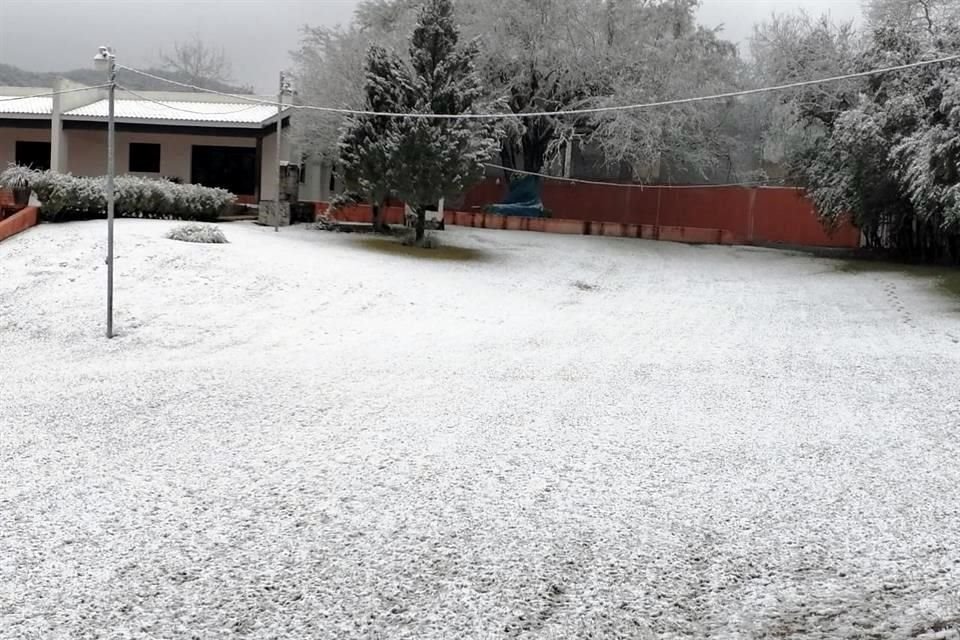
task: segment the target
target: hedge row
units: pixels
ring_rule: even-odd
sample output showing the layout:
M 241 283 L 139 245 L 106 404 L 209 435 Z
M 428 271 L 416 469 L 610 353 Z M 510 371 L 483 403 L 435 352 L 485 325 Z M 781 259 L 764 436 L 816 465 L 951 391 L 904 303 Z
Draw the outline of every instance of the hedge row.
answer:
M 237 199 L 234 195 L 223 189 L 175 183 L 168 180 L 118 175 L 115 179 L 115 215 L 121 217 L 210 221 L 217 219 L 222 212 Z M 47 221 L 61 221 L 105 217 L 107 206 L 105 177 L 81 177 L 49 171 L 39 171 L 21 166 L 12 165 L 0 174 L 0 186 L 10 189 L 26 183 L 41 202 L 41 215 Z

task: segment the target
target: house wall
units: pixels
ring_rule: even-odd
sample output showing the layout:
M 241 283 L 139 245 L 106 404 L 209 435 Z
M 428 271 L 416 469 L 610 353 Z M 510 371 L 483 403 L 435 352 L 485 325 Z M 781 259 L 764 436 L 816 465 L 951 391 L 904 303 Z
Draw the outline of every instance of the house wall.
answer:
M 309 202 L 328 202 L 337 191 L 330 188 L 331 175 L 333 170 L 332 164 L 327 160 L 308 159 L 303 166 L 303 181 L 300 189 L 299 200 Z
M 265 135 L 262 142 L 261 177 L 260 200 L 275 200 L 277 194 L 279 178 L 279 169 L 276 159 L 276 142 L 277 136 L 275 130 L 271 134 Z M 291 148 L 291 140 L 288 134 L 289 130 L 285 130 L 281 137 L 281 152 L 282 160 L 290 160 Z
M 63 132 L 63 123 L 62 114 L 66 112 L 107 97 L 107 90 L 103 88 L 89 88 L 82 90 L 85 85 L 62 78 L 54 82 L 53 91 L 69 91 L 65 93 L 53 95 L 52 102 L 51 129 L 51 159 L 50 166 L 53 171 L 64 172 L 68 171 L 68 141 Z
M 38 128 L 0 128 L 0 171 L 6 168 L 7 164 L 15 162 L 15 150 L 17 141 L 45 142 L 51 142 L 49 123 L 44 122 L 40 122 Z
M 180 134 L 116 132 L 116 169 L 118 174 L 129 174 L 129 143 L 149 143 L 161 145 L 161 164 L 159 173 L 134 173 L 149 177 L 176 177 L 186 182 L 190 182 L 192 145 L 256 148 L 256 138 L 184 135 Z M 64 134 L 67 141 L 67 170 L 75 175 L 90 176 L 105 175 L 107 168 L 106 131 L 66 130 Z

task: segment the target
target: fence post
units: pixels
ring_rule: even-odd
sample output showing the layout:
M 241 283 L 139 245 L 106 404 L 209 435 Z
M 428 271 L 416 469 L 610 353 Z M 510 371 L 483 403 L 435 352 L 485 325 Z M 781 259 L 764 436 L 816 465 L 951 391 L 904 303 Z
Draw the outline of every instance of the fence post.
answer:
M 662 188 L 658 188 L 657 193 L 657 205 L 655 221 L 654 232 L 654 236 L 656 240 L 660 240 L 660 224 L 661 206 L 661 202 L 663 190 Z
M 754 242 L 755 216 L 755 207 L 757 192 L 757 188 L 751 188 L 748 203 L 748 230 L 747 243 L 752 245 Z

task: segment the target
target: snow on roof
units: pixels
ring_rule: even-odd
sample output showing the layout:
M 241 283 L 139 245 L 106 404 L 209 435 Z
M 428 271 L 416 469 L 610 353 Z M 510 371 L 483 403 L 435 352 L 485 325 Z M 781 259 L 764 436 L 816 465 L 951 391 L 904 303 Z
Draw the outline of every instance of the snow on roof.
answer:
M 0 96 L 0 114 L 35 115 L 50 115 L 52 112 L 52 97 L 29 97 L 17 98 L 14 96 Z
M 118 119 L 139 120 L 158 120 L 245 125 L 259 125 L 275 116 L 278 110 L 273 105 L 242 103 L 165 101 L 134 100 L 118 99 L 115 106 L 115 114 Z M 65 112 L 64 117 L 72 119 L 95 118 L 106 118 L 108 114 L 108 100 L 102 100 Z

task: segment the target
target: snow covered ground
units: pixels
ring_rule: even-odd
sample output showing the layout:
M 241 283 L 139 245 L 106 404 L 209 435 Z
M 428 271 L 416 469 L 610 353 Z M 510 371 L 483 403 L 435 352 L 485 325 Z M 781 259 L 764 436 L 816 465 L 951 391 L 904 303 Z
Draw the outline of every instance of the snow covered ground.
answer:
M 440 236 L 463 250 L 417 259 L 357 236 L 236 224 L 224 226 L 231 245 L 194 245 L 162 239 L 171 222 L 118 221 L 117 340 L 103 340 L 103 222 L 42 226 L 0 244 L 0 638 L 960 638 L 960 313 L 925 282 L 892 274 L 844 273 L 833 262 L 785 252 L 454 228 Z

